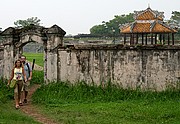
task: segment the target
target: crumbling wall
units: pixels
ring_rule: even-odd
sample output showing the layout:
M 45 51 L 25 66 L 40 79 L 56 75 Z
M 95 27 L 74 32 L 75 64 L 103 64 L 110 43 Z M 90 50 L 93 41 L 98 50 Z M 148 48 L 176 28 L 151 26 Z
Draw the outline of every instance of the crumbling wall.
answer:
M 0 77 L 4 76 L 3 75 L 3 63 L 4 55 L 4 51 L 3 47 L 1 48 L 0 49 Z
M 127 46 L 128 47 L 120 46 L 87 46 L 81 45 L 83 46 L 68 47 L 59 49 L 58 56 L 58 78 L 59 80 L 75 82 L 82 80 L 89 82 L 93 82 L 99 85 L 101 84 L 105 84 L 109 81 L 116 83 L 120 85 L 125 88 L 134 88 L 149 89 L 162 90 L 170 86 L 175 87 L 179 81 L 180 75 L 180 52 L 179 48 L 175 47 L 163 47 L 157 48 L 151 47 L 147 47 Z

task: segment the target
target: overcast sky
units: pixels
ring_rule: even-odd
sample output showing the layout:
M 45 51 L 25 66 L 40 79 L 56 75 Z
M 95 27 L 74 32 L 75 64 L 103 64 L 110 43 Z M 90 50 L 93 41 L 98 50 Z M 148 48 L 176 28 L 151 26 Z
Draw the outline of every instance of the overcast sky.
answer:
M 180 11 L 180 0 L 1 0 L 0 9 L 0 26 L 3 30 L 11 26 L 14 26 L 14 22 L 18 20 L 24 20 L 31 17 L 37 17 L 41 20 L 42 26 L 49 27 L 56 24 L 66 31 L 66 34 L 73 34 L 73 35 L 81 33 L 90 33 L 89 29 L 95 25 L 102 24 L 102 21 L 108 21 L 114 18 L 114 15 L 119 15 L 132 13 L 136 10 L 137 11 L 144 10 L 150 5 L 151 9 L 160 11 L 164 11 L 165 19 L 170 19 L 172 11 Z

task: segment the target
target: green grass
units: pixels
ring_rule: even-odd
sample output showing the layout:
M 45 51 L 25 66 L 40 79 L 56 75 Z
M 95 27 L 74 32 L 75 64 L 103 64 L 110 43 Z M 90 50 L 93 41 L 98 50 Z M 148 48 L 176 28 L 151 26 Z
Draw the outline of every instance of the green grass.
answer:
M 35 64 L 36 64 L 43 67 L 44 66 L 43 55 L 45 54 L 41 53 L 23 53 L 23 55 L 25 55 L 28 61 L 32 62 L 33 60 L 34 58 L 35 60 Z
M 88 85 L 84 82 L 80 82 L 74 85 L 72 85 L 66 82 L 59 82 L 57 83 L 51 83 L 47 85 L 43 85 L 40 89 L 37 90 L 33 96 L 33 102 L 39 105 L 41 111 L 61 123 L 79 124 L 84 124 L 84 123 L 88 124 L 92 123 L 99 124 L 107 124 L 111 123 L 114 124 L 118 123 L 127 124 L 150 124 L 155 123 L 176 124 L 180 124 L 180 109 L 179 105 L 180 103 L 180 99 L 179 90 L 170 90 L 159 92 L 153 92 L 151 91 L 143 92 L 139 90 L 131 90 L 129 89 L 125 90 L 113 85 L 108 85 L 103 88 L 99 86 L 93 85 Z
M 30 117 L 26 115 L 19 110 L 16 110 L 13 103 L 11 102 L 13 101 L 8 101 L 4 103 L 1 103 L 0 108 L 0 124 L 41 124 L 35 121 Z
M 44 72 L 42 71 L 33 70 L 32 74 L 33 74 L 31 82 L 31 84 L 40 84 L 44 83 Z
M 3 102 L 5 102 L 11 99 L 13 99 L 13 89 L 7 87 L 7 80 L 2 78 L 0 80 L 0 104 Z
M 19 110 L 16 110 L 15 107 L 13 98 L 14 90 L 9 88 L 6 86 L 7 82 L 7 80 L 1 78 L 0 81 L 0 124 L 33 124 L 31 123 L 35 124 L 39 124 L 36 122 L 31 118 L 27 116 Z
M 90 103 L 82 104 L 84 103 L 78 104 L 49 104 L 45 106 L 41 106 L 41 108 L 42 112 L 47 114 L 48 116 L 61 123 L 80 124 L 112 124 L 165 124 L 179 124 L 180 122 L 180 110 L 179 103 L 174 101 L 159 101 L 149 102 L 137 100 L 135 101 L 131 100 L 129 101 L 114 102 L 102 103 Z

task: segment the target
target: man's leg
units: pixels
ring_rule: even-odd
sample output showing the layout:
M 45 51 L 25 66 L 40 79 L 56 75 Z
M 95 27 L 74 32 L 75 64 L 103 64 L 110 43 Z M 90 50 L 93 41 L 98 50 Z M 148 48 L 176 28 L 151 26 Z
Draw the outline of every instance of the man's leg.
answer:
M 28 89 L 29 91 L 28 87 L 29 88 L 30 83 L 31 82 L 27 81 L 24 86 L 24 103 L 27 103 Z

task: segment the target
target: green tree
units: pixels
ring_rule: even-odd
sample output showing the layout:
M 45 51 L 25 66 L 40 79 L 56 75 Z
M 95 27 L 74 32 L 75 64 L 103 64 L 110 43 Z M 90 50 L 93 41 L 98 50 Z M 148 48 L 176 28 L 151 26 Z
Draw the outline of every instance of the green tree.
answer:
M 170 22 L 174 23 L 174 25 L 175 23 L 177 27 L 180 28 L 180 12 L 176 11 L 174 11 L 173 10 L 172 15 L 170 19 Z
M 32 17 L 30 18 L 29 18 L 25 20 L 18 20 L 15 22 L 14 23 L 15 27 L 20 28 L 28 26 L 32 24 L 39 26 L 40 25 L 40 21 L 42 21 L 36 17 Z
M 90 33 L 94 35 L 112 35 L 114 32 L 116 36 L 118 33 L 119 35 L 120 31 L 119 26 L 122 24 L 129 23 L 134 21 L 133 16 L 133 14 L 131 13 L 127 15 L 119 15 L 121 16 L 115 15 L 114 18 L 115 19 L 113 19 L 108 22 L 103 21 L 102 24 L 93 26 L 90 30 Z
M 169 21 L 171 27 L 172 27 L 178 30 L 177 34 L 175 34 L 175 40 L 180 40 L 180 12 L 176 11 L 174 11 L 173 10 L 172 15 Z

